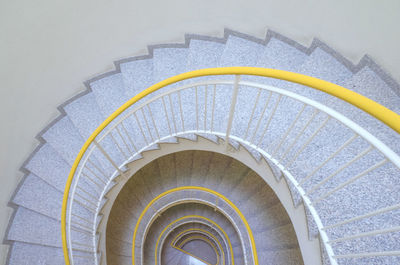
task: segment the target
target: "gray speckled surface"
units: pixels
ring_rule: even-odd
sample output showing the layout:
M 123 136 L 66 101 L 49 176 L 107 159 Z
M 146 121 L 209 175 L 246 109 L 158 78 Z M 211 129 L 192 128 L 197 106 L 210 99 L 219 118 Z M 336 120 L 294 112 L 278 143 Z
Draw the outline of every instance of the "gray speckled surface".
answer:
M 127 97 L 131 98 L 137 94 L 153 84 L 153 59 L 144 59 L 142 60 L 135 60 L 130 62 L 122 63 L 120 66 L 125 86 L 125 92 Z
M 259 56 L 263 51 L 265 47 L 261 44 L 235 36 L 230 36 L 226 42 L 224 51 L 220 61 L 219 66 L 251 66 L 255 65 Z
M 125 93 L 125 86 L 122 74 L 117 72 L 117 74 L 111 75 L 94 81 L 89 84 L 92 90 L 96 100 L 98 104 L 101 109 L 104 116 L 107 117 L 110 115 L 124 103 L 129 99 Z
M 72 165 L 78 153 L 84 142 L 83 138 L 81 136 L 69 118 L 66 116 L 61 119 L 48 130 L 43 134 L 43 138 L 71 165 Z
M 60 191 L 63 192 L 65 184 L 70 167 L 57 153 L 49 144 L 44 144 L 36 153 L 34 157 L 27 163 L 25 167 L 30 171 Z
M 48 184 L 40 178 L 31 173 L 27 179 L 20 187 L 13 199 L 12 202 L 16 204 L 56 219 L 61 220 L 61 214 L 60 210 L 62 199 L 62 193 L 58 190 Z M 46 190 L 45 194 L 43 194 L 43 190 Z
M 17 211 L 13 220 L 13 223 L 10 228 L 7 235 L 7 240 L 19 241 L 21 242 L 38 244 L 42 245 L 49 246 L 61 247 L 61 238 L 56 236 L 50 237 L 49 238 L 49 234 L 55 235 L 60 234 L 60 222 L 52 218 L 50 218 L 30 210 L 23 207 L 19 207 Z
M 159 49 L 154 49 L 153 54 L 153 69 L 154 83 L 159 82 L 169 77 L 182 73 L 186 71 L 187 64 L 187 60 L 189 52 L 187 48 L 157 48 Z
M 205 68 L 210 68 L 215 67 L 218 63 L 222 55 L 224 48 L 224 44 L 210 41 L 192 40 L 190 43 L 190 50 L 188 58 L 188 69 L 195 70 Z
M 15 242 L 13 245 L 10 257 L 9 263 L 13 264 L 25 265 L 32 264 L 33 259 L 38 264 L 48 264 L 61 265 L 65 264 L 62 249 L 60 248 L 31 244 L 20 242 Z

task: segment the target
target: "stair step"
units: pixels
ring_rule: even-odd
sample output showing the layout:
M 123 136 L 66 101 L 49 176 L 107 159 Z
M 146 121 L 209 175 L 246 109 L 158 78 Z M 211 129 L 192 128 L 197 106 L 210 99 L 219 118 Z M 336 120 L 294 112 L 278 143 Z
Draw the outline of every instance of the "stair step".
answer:
M 125 93 L 127 98 L 131 98 L 155 83 L 153 80 L 153 59 L 137 59 L 139 60 L 134 60 L 126 62 L 120 63 L 121 72 L 125 86 Z
M 293 248 L 298 248 L 297 238 L 292 224 L 288 222 L 288 224 L 269 230 L 263 232 L 259 232 L 255 234 L 256 242 L 261 242 L 257 247 L 258 252 L 269 250 L 277 250 Z
M 200 40 L 192 39 L 189 46 L 190 50 L 188 57 L 188 69 L 193 70 L 208 68 L 212 68 L 217 65 L 222 55 L 225 46 L 223 43 L 213 42 L 215 41 Z
M 10 250 L 10 255 L 9 264 L 27 265 L 32 264 L 32 261 L 39 262 L 39 264 L 44 264 L 65 265 L 64 258 L 62 249 L 57 247 L 52 247 L 34 244 L 19 242 L 14 242 Z
M 296 71 L 300 65 L 302 65 L 307 58 L 307 55 L 298 49 L 280 40 L 275 38 L 271 38 L 263 52 L 259 57 L 257 63 L 256 62 L 257 67 L 271 68 L 289 71 Z
M 84 141 L 82 137 L 68 116 L 64 116 L 49 128 L 42 136 L 46 141 L 48 143 L 67 161 L 69 165 L 73 164 L 79 151 L 83 145 Z
M 46 182 L 61 192 L 63 192 L 65 187 L 66 180 L 70 169 L 70 167 L 60 155 L 48 144 L 45 144 L 38 149 L 34 155 L 33 155 L 24 167 L 37 176 L 41 178 Z
M 108 117 L 128 100 L 128 98 L 125 93 L 125 89 L 123 77 L 121 73 L 114 73 L 104 77 L 91 82 L 89 84 L 93 92 L 95 98 L 98 105 L 102 111 L 104 117 Z
M 256 63 L 260 55 L 265 50 L 265 46 L 259 43 L 236 36 L 230 35 L 227 40 L 225 47 L 219 66 L 223 67 L 230 66 L 254 66 Z
M 299 249 L 291 249 L 287 250 L 281 250 L 267 251 L 259 252 L 259 260 L 261 261 L 267 262 L 271 264 L 282 265 L 299 265 L 303 264 L 303 262 L 300 251 Z
M 173 76 L 186 72 L 189 51 L 185 48 L 156 48 L 153 52 L 153 67 L 154 71 L 153 73 L 154 79 L 154 83 L 156 83 Z
M 61 206 L 63 194 L 52 186 L 48 184 L 40 178 L 33 174 L 29 174 L 25 179 L 25 180 L 20 186 L 12 200 L 12 202 L 16 204 L 24 207 L 31 210 L 58 220 L 61 220 Z
M 9 229 L 6 237 L 8 241 L 9 240 L 42 245 L 47 246 L 57 247 L 61 247 L 61 238 L 59 235 L 61 234 L 60 227 L 60 222 L 56 220 L 22 207 L 19 207 L 16 211 L 12 224 Z
M 98 126 L 104 121 L 105 117 L 102 112 L 97 103 L 92 93 L 89 93 L 83 96 L 82 96 L 65 106 L 63 107 L 71 120 L 78 129 L 83 138 L 87 139 Z M 102 147 L 118 166 L 125 161 L 123 154 L 119 151 L 115 141 L 113 142 L 112 136 L 107 136 L 100 144 Z M 96 157 L 107 172 L 112 172 L 115 170 L 111 164 L 96 147 Z

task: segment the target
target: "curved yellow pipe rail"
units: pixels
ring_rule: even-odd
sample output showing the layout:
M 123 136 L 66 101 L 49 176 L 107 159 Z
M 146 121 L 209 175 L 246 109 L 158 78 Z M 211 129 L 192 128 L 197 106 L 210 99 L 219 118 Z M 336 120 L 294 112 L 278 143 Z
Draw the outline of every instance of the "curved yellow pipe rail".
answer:
M 185 233 L 192 231 L 200 231 L 206 234 L 215 240 L 217 243 L 222 252 L 221 254 L 222 256 L 223 264 L 225 264 L 225 254 L 223 250 L 223 248 L 220 242 L 219 241 L 213 234 L 206 230 L 198 228 L 190 228 L 181 232 L 177 235 L 175 236 L 171 242 L 171 245 L 174 245 L 178 237 Z
M 258 259 L 256 247 L 254 237 L 251 229 L 246 219 L 236 205 L 223 195 L 213 190 L 204 187 L 190 186 L 182 186 L 184 187 L 179 187 L 168 190 L 160 194 L 153 199 L 144 209 L 140 215 L 137 222 L 135 227 L 134 232 L 132 243 L 132 264 L 135 264 L 134 260 L 135 256 L 135 241 L 138 229 L 141 221 L 143 217 L 147 211 L 156 201 L 165 196 L 169 194 L 177 191 L 190 190 L 198 190 L 207 192 L 212 194 L 220 198 L 230 205 L 239 216 L 246 228 L 248 236 L 249 236 L 250 242 L 252 248 L 252 252 L 254 260 L 254 265 L 258 265 Z
M 188 79 L 198 77 L 216 75 L 249 75 L 266 77 L 279 79 L 307 86 L 324 92 L 339 98 L 359 108 L 373 116 L 384 123 L 400 134 L 400 115 L 364 96 L 345 88 L 335 84 L 316 78 L 296 73 L 274 69 L 251 67 L 224 67 L 222 68 L 213 68 L 197 70 L 177 75 L 169 78 L 156 84 L 151 86 L 130 99 L 107 118 L 92 134 L 83 145 L 74 162 L 66 182 L 63 198 L 61 218 L 61 222 L 62 244 L 66 265 L 70 265 L 67 245 L 66 232 L 66 214 L 68 202 L 68 197 L 71 185 L 77 168 L 84 154 L 94 140 L 106 126 L 108 126 L 114 119 L 131 106 L 138 101 L 151 93 L 171 84 Z
M 184 250 L 181 248 L 187 243 L 194 240 L 200 240 L 204 241 L 209 245 L 211 246 L 215 253 L 217 257 L 217 261 L 215 265 L 218 265 L 220 260 L 220 256 L 218 252 L 217 247 L 208 239 L 203 235 L 204 236 L 193 236 L 189 237 L 182 241 L 178 247 L 171 245 L 172 247 L 177 248 L 180 250 Z M 209 264 L 208 262 L 204 261 L 205 263 Z M 196 258 L 198 258 L 197 256 Z
M 179 218 L 173 221 L 164 228 L 160 234 L 156 242 L 155 253 L 155 265 L 157 265 L 157 257 L 158 247 L 162 236 L 169 227 L 170 227 L 177 222 L 178 222 L 185 219 L 194 218 L 202 219 L 207 221 L 211 223 L 217 227 L 224 235 L 228 242 L 230 254 L 232 258 L 232 265 L 234 265 L 233 247 L 232 246 L 229 238 L 225 231 L 216 223 L 210 219 L 202 216 L 196 215 L 188 215 Z M 192 255 L 189 253 L 185 253 L 190 255 Z M 134 260 L 133 263 L 134 265 Z

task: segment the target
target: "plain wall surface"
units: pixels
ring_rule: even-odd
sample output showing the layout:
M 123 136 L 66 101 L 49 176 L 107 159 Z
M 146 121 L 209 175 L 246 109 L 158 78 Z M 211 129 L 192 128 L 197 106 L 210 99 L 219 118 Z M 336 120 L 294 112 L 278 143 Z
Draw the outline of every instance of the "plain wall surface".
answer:
M 19 168 L 38 143 L 34 138 L 37 133 L 58 115 L 57 106 L 84 89 L 82 82 L 98 74 L 113 69 L 113 60 L 146 53 L 146 45 L 173 42 L 183 42 L 185 33 L 194 33 L 221 37 L 225 27 L 264 39 L 267 29 L 272 29 L 307 46 L 316 36 L 355 63 L 366 53 L 391 74 L 396 80 L 400 80 L 400 30 L 399 24 L 400 0 L 377 1 L 369 0 L 338 1 L 304 0 L 247 0 L 188 0 L 150 1 L 124 0 L 116 1 L 104 0 L 70 1 L 60 0 L 16 0 L 0 2 L 0 107 L 1 119 L 0 142 L 0 235 L 2 239 L 12 210 L 7 204 L 22 175 Z M 2 245 L 0 251 L 0 265 L 5 262 L 7 246 Z

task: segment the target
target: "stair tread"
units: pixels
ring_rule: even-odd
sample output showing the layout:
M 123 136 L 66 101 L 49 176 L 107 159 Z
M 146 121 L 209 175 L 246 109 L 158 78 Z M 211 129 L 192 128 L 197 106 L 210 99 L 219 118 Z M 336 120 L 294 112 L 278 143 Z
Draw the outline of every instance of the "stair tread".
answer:
M 193 70 L 201 69 L 206 68 L 211 68 L 215 67 L 218 63 L 222 54 L 223 50 L 225 46 L 224 44 L 212 41 L 191 39 L 189 48 L 190 50 L 188 57 L 188 69 Z
M 46 182 L 54 187 L 60 191 L 63 192 L 70 167 L 60 155 L 48 144 L 43 144 L 30 159 L 24 167 L 37 176 L 41 178 Z
M 48 246 L 61 247 L 61 239 L 59 235 L 61 234 L 60 227 L 60 222 L 56 220 L 35 212 L 22 207 L 19 207 L 16 211 L 12 224 L 9 229 L 7 236 L 8 240 L 18 241 L 28 243 L 33 243 Z
M 261 44 L 239 37 L 233 36 L 232 35 L 228 37 L 223 54 L 221 58 L 219 66 L 223 67 L 226 66 L 254 66 L 258 60 L 259 56 L 265 48 L 265 46 Z
M 94 81 L 89 84 L 93 92 L 95 98 L 98 105 L 102 111 L 104 117 L 110 116 L 111 114 L 128 100 L 128 98 L 125 93 L 125 87 L 123 77 L 121 73 L 115 73 Z
M 154 84 L 175 75 L 186 72 L 187 66 L 187 61 L 189 52 L 187 48 L 158 48 L 153 50 L 153 68 Z
M 59 120 L 48 129 L 42 136 L 46 141 L 71 165 L 72 165 L 84 142 L 82 137 L 67 115 Z
M 125 93 L 127 98 L 131 98 L 150 86 L 154 84 L 153 77 L 153 59 L 142 59 L 140 60 L 136 60 L 125 62 L 120 64 L 121 72 L 125 86 Z
M 60 212 L 63 194 L 52 186 L 48 184 L 40 178 L 33 174 L 29 174 L 18 190 L 13 198 L 12 202 L 16 204 L 37 212 L 54 218 L 61 221 L 61 212 Z
M 87 139 L 103 121 L 104 121 L 105 117 L 102 112 L 95 99 L 93 93 L 89 93 L 83 96 L 82 96 L 65 106 L 63 107 L 71 120 L 78 129 L 84 139 Z M 100 144 L 104 150 L 105 149 L 109 156 L 113 159 L 115 163 L 120 164 L 125 160 L 122 153 L 118 149 L 118 148 L 112 138 L 108 135 Z M 99 150 L 96 149 L 97 154 L 96 156 L 100 161 L 103 166 L 106 170 L 111 171 L 112 165 L 106 159 L 102 154 L 99 154 Z
M 65 264 L 63 252 L 61 248 L 45 246 L 20 242 L 14 242 L 10 251 L 10 258 L 8 264 L 13 265 L 13 264 L 18 265 L 25 265 L 32 264 L 32 261 L 39 262 L 39 264 L 48 264 L 61 265 Z
M 282 41 L 275 38 L 271 38 L 263 52 L 260 56 L 256 64 L 259 67 L 271 68 L 289 71 L 296 71 L 299 66 L 303 64 L 307 57 L 307 55 L 301 51 L 290 45 Z

